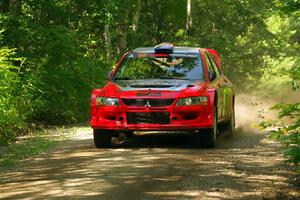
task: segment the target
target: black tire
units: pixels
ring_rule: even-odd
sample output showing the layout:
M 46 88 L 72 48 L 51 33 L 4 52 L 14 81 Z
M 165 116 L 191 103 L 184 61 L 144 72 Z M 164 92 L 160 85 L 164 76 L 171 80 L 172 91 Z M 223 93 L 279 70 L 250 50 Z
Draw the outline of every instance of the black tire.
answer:
M 112 136 L 109 132 L 108 130 L 104 130 L 94 129 L 93 132 L 94 139 L 94 143 L 97 148 L 103 148 L 110 147 L 111 145 L 111 140 Z
M 127 138 L 132 138 L 134 135 L 134 131 L 126 131 L 125 134 Z
M 218 107 L 214 106 L 214 112 L 213 127 L 208 129 L 205 129 L 204 132 L 201 132 L 200 130 L 201 142 L 202 146 L 204 146 L 206 148 L 214 148 L 216 145 L 216 141 L 218 133 L 218 115 L 217 108 Z
M 232 136 L 235 131 L 235 112 L 234 103 L 232 106 L 231 116 L 229 121 L 224 124 L 224 129 L 226 133 L 228 136 Z

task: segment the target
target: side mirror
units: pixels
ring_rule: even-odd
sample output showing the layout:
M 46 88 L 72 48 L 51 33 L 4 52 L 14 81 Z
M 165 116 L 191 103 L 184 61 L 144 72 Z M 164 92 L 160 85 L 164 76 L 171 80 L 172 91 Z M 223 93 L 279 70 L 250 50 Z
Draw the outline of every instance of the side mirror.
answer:
M 111 78 L 112 73 L 113 71 L 112 70 L 108 72 L 107 75 L 107 80 L 110 80 Z
M 210 71 L 209 76 L 210 81 L 212 81 L 216 79 L 216 73 L 214 71 Z

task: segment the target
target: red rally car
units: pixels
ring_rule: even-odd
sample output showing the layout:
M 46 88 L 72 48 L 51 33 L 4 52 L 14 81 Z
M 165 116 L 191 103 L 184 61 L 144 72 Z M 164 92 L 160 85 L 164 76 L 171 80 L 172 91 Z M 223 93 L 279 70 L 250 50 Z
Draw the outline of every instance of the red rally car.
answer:
M 192 131 L 199 134 L 199 142 L 209 148 L 215 147 L 219 124 L 223 124 L 230 133 L 234 130 L 235 125 L 234 102 L 234 92 L 231 83 L 223 73 L 220 66 L 219 57 L 216 51 L 211 49 L 184 47 L 178 47 L 168 43 L 164 43 L 154 47 L 144 48 L 138 48 L 125 54 L 115 68 L 109 75 L 107 84 L 101 89 L 94 89 L 92 93 L 91 102 L 91 116 L 90 123 L 94 133 L 94 144 L 98 148 L 111 146 L 111 138 L 121 132 L 124 132 L 129 135 L 136 131 L 162 130 L 167 131 Z

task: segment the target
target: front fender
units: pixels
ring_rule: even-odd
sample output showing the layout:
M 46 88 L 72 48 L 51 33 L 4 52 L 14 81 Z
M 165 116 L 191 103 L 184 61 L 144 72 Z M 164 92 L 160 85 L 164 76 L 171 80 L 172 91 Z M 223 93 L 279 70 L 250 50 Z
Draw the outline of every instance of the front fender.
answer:
M 217 93 L 216 89 L 212 88 L 210 89 L 208 89 L 209 104 L 210 105 L 214 105 L 218 103 L 217 94 Z

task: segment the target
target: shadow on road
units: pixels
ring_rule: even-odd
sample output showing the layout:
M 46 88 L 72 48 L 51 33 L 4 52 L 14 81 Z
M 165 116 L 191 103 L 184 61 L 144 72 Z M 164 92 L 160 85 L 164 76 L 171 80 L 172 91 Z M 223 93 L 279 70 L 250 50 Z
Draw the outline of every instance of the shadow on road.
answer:
M 121 137 L 117 138 L 113 138 L 113 143 L 112 148 L 171 148 L 194 149 L 206 149 L 201 146 L 201 138 L 198 136 L 202 133 L 177 132 L 176 133 L 170 132 L 162 132 L 164 133 L 156 132 L 138 132 L 131 138 Z M 217 140 L 217 144 L 218 144 L 216 148 L 235 148 L 236 144 L 240 149 L 240 145 L 235 142 L 236 138 L 243 137 L 248 133 L 246 133 L 238 129 L 236 135 L 230 136 L 225 132 L 221 132 Z M 255 134 L 248 134 L 247 136 L 248 141 L 244 147 L 249 148 L 254 145 L 261 140 L 267 136 L 263 133 Z
M 9 199 L 206 199 L 210 198 L 225 199 L 246 199 L 275 198 L 279 191 L 288 186 L 287 172 L 280 165 L 281 157 L 276 150 L 277 146 L 264 141 L 266 134 L 240 132 L 229 138 L 222 136 L 218 139 L 218 147 L 214 149 L 199 148 L 198 141 L 196 135 L 172 133 L 137 135 L 130 139 L 123 140 L 121 144 L 116 144 L 110 149 L 96 149 L 91 138 L 87 139 L 78 138 L 68 142 L 45 154 L 21 163 L 14 172 L 8 172 L 0 175 L 0 193 L 2 198 Z

